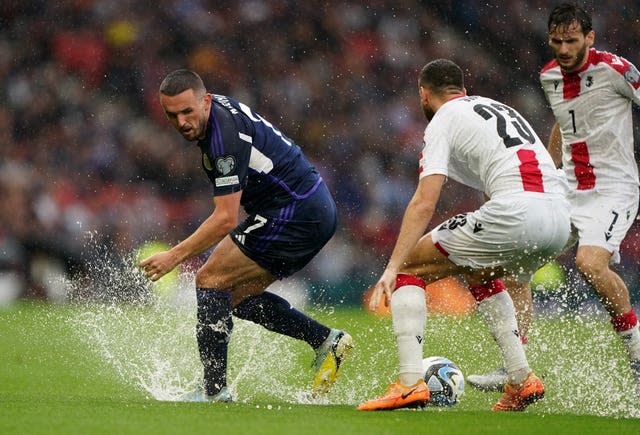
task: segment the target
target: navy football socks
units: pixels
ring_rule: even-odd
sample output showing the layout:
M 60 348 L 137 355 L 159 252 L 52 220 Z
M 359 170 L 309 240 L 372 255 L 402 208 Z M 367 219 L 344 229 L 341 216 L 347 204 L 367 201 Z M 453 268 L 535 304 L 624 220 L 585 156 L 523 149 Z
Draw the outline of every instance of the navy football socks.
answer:
M 319 347 L 329 335 L 330 329 L 309 317 L 291 306 L 289 302 L 274 293 L 266 292 L 262 294 L 247 298 L 234 308 L 233 314 L 239 318 L 256 323 L 271 331 L 308 342 L 314 350 Z
M 215 395 L 226 386 L 227 353 L 230 336 L 233 326 L 231 315 L 231 292 L 210 288 L 196 288 L 197 302 L 197 321 L 196 334 L 200 357 L 204 367 L 204 390 L 207 395 Z

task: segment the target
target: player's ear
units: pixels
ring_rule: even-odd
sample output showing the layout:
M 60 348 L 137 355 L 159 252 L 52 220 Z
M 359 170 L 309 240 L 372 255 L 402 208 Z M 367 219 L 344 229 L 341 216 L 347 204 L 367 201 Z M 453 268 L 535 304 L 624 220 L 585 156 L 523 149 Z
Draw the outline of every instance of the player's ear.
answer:
M 419 92 L 421 103 L 426 104 L 428 104 L 429 98 L 428 91 L 426 87 L 421 85 L 419 87 Z
M 589 48 L 593 46 L 595 39 L 595 32 L 594 30 L 590 30 L 585 37 L 585 39 L 586 43 Z

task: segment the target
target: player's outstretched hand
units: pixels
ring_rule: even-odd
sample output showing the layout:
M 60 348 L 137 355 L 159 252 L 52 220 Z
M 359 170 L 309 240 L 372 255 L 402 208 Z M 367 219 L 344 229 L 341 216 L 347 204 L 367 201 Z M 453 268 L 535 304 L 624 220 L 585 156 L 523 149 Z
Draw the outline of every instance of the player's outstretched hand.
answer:
M 140 262 L 137 266 L 144 271 L 146 277 L 152 281 L 156 281 L 175 268 L 178 262 L 174 254 L 170 251 L 164 251 L 155 254 Z
M 386 306 L 389 306 L 391 299 L 391 295 L 396 283 L 397 275 L 396 271 L 386 269 L 374 287 L 369 303 L 369 309 L 372 311 L 376 311 L 380 304 L 380 299 L 384 294 L 384 301 Z

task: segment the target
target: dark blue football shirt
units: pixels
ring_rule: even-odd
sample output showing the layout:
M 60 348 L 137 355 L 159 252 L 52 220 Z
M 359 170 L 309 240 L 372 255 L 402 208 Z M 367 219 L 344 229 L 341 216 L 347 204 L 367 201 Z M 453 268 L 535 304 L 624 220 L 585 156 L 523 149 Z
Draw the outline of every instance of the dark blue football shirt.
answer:
M 205 138 L 197 142 L 202 152 L 202 163 L 205 171 L 214 186 L 214 196 L 225 195 L 242 190 L 241 204 L 249 215 L 261 210 L 280 207 L 298 199 L 305 199 L 313 194 L 322 181 L 318 173 L 305 157 L 299 146 L 283 134 L 269 122 L 254 112 L 247 106 L 227 96 L 212 94 L 212 104 Z

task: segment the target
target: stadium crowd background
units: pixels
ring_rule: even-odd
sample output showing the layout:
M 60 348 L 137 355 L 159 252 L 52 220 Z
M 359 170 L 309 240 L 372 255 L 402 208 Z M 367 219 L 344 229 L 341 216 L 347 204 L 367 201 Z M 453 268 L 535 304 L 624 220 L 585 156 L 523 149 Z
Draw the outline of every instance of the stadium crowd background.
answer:
M 529 119 L 544 142 L 554 121 L 538 83 L 538 71 L 551 58 L 546 42 L 546 19 L 555 1 L 502 2 L 496 7 L 484 1 L 342 1 L 312 2 L 252 0 L 244 1 L 164 0 L 154 2 L 91 0 L 4 0 L 0 8 L 0 301 L 16 294 L 27 297 L 51 297 L 50 273 L 92 275 L 88 265 L 125 257 L 145 241 L 159 239 L 173 244 L 188 235 L 212 210 L 211 186 L 201 171 L 197 147 L 184 141 L 167 123 L 156 98 L 159 83 L 167 72 L 184 66 L 199 72 L 212 92 L 230 95 L 252 107 L 299 143 L 334 191 L 340 212 L 339 232 L 316 260 L 299 275 L 319 298 L 358 301 L 364 288 L 374 282 L 392 248 L 403 210 L 417 183 L 417 162 L 425 121 L 417 101 L 417 71 L 430 59 L 447 56 L 463 66 L 468 92 L 492 97 L 514 106 Z M 640 4 L 631 1 L 605 0 L 586 4 L 593 9 L 597 48 L 623 55 L 638 66 L 637 43 L 640 38 Z M 480 204 L 481 195 L 449 182 L 433 223 Z M 638 301 L 640 249 L 639 227 L 634 224 L 624 244 L 621 273 Z

